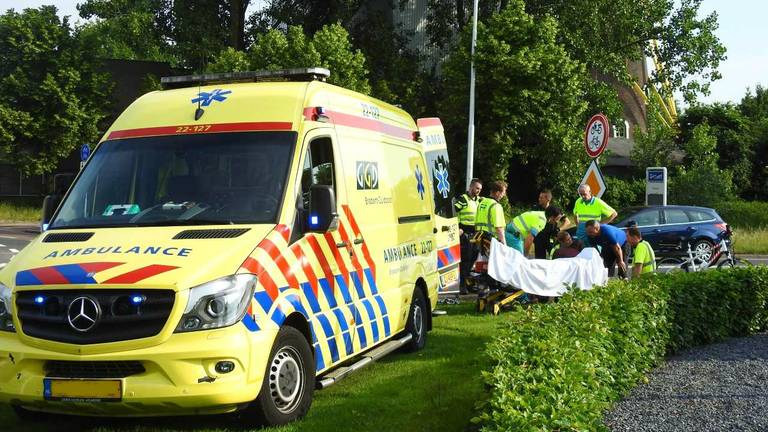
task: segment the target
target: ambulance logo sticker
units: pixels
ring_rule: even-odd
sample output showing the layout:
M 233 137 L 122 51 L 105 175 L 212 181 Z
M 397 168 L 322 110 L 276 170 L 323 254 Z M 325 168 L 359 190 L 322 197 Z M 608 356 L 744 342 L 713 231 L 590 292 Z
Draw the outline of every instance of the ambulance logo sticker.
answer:
M 229 90 L 216 89 L 211 92 L 199 92 L 198 96 L 190 101 L 193 103 L 200 103 L 204 107 L 208 107 L 213 101 L 224 102 L 227 98 L 227 96 L 233 92 Z
M 437 182 L 436 188 L 443 198 L 447 198 L 450 191 L 450 186 L 448 180 L 448 173 L 442 163 L 438 163 L 438 168 L 433 169 L 434 178 Z
M 378 167 L 376 162 L 360 161 L 356 161 L 356 176 L 357 190 L 370 190 L 379 189 L 378 180 L 379 176 L 378 171 Z
M 423 180 L 423 175 L 420 170 L 419 166 L 417 165 L 415 169 L 415 175 L 417 183 L 417 191 L 419 194 L 421 199 L 423 200 L 425 191 Z

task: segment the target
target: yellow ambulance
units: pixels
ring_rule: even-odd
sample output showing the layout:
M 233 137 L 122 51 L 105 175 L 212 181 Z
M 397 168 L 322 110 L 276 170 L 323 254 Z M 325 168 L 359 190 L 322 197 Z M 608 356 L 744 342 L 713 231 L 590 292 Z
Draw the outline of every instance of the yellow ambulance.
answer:
M 415 120 L 398 107 L 326 83 L 328 69 L 308 69 L 163 78 L 164 90 L 146 94 L 130 105 L 107 131 L 65 197 L 46 198 L 43 232 L 0 271 L 0 402 L 11 404 L 22 418 L 41 412 L 99 416 L 149 416 L 238 412 L 245 423 L 282 424 L 307 414 L 315 388 L 325 387 L 394 349 L 418 350 L 424 346 L 439 291 L 455 288 L 458 270 L 458 226 L 452 210 L 445 137 L 438 118 Z

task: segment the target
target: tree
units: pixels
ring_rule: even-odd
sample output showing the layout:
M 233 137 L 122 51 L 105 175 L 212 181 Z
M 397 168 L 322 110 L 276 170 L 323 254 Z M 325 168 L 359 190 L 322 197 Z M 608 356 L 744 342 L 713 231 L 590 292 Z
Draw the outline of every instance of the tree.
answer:
M 714 33 L 718 26 L 716 12 L 699 19 L 699 11 L 702 0 L 682 0 L 678 2 L 667 0 L 559 0 L 525 0 L 526 12 L 540 19 L 551 17 L 559 23 L 558 42 L 564 45 L 571 58 L 582 62 L 591 69 L 623 81 L 629 80 L 625 61 L 642 59 L 646 56 L 656 56 L 663 67 L 652 74 L 655 81 L 669 84 L 671 90 L 681 90 L 688 100 L 692 100 L 700 93 L 708 93 L 709 83 L 720 78 L 717 68 L 725 56 L 725 49 Z M 431 15 L 427 25 L 431 40 L 438 45 L 450 44 L 471 19 L 471 0 L 430 0 Z M 482 1 L 479 16 L 482 21 L 506 7 L 507 0 Z
M 93 50 L 93 54 L 101 58 L 106 58 L 136 60 L 176 61 L 170 54 L 171 49 L 162 30 L 158 25 L 159 18 L 158 13 L 163 7 L 163 0 L 90 0 L 77 6 L 82 18 L 91 20 L 78 29 L 79 37 Z
M 758 86 L 753 93 L 750 89 L 740 103 L 737 109 L 746 117 L 745 140 L 750 142 L 753 153 L 752 166 L 751 188 L 742 195 L 749 198 L 768 200 L 768 89 Z
M 581 144 L 586 105 L 583 99 L 584 80 L 588 79 L 584 66 L 570 58 L 563 47 L 556 42 L 558 27 L 553 18 L 536 19 L 525 13 L 523 1 L 511 0 L 506 8 L 479 25 L 475 66 L 477 71 L 476 128 L 474 174 L 487 181 L 508 177 L 512 185 L 509 189 L 510 200 L 529 201 L 540 187 L 553 187 L 558 193 L 570 192 L 581 176 L 586 159 Z M 470 28 L 462 32 L 462 41 L 446 63 L 444 69 L 445 96 L 441 116 L 445 122 L 449 141 L 457 145 L 450 147 L 454 170 L 465 166 L 468 93 Z M 453 178 L 464 178 L 457 171 Z
M 735 192 L 739 193 L 751 189 L 752 171 L 752 162 L 754 158 L 753 143 L 746 133 L 747 120 L 734 104 L 715 103 L 710 105 L 704 105 L 700 104 L 689 107 L 680 118 L 681 138 L 682 142 L 687 142 L 693 139 L 693 133 L 698 126 L 705 124 L 709 127 L 709 131 L 714 137 L 716 141 L 716 147 L 715 151 L 719 156 L 718 166 L 722 169 L 727 169 L 733 172 Z
M 245 45 L 245 11 L 251 0 L 87 0 L 78 6 L 82 18 L 97 19 L 84 27 L 97 38 L 104 37 L 104 50 L 120 58 L 151 60 L 171 60 L 175 66 L 202 71 L 213 57 L 227 47 L 243 49 Z
M 97 72 L 98 63 L 91 50 L 75 38 L 67 19 L 59 20 L 54 6 L 45 6 L 38 9 L 25 9 L 21 14 L 11 10 L 0 16 L 0 92 L 4 96 L 0 102 L 0 148 L 24 175 L 45 173 L 55 168 L 58 162 L 81 144 L 95 141 L 98 137 L 97 123 L 105 116 L 111 84 L 105 75 Z
M 687 163 L 679 166 L 671 178 L 670 191 L 670 202 L 678 204 L 697 205 L 713 207 L 716 203 L 732 198 L 733 182 L 733 176 L 730 170 L 718 168 L 717 139 L 712 133 L 710 126 L 706 124 L 700 124 L 693 129 L 690 139 L 684 143 Z
M 365 58 L 359 50 L 354 50 L 345 29 L 337 24 L 322 27 L 312 38 L 306 36 L 301 27 L 295 26 L 289 27 L 286 32 L 272 30 L 258 36 L 247 52 L 225 49 L 207 69 L 212 72 L 222 72 L 250 70 L 273 70 L 314 66 L 326 67 L 331 70 L 330 83 L 367 94 L 371 91 L 367 77 L 368 72 L 365 66 Z

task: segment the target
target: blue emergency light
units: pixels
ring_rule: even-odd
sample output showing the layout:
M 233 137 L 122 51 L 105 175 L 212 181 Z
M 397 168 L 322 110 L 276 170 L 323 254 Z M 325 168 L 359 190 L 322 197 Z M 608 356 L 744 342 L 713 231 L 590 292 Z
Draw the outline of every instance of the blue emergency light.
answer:
M 319 217 L 316 215 L 310 215 L 309 222 L 311 228 L 317 228 L 319 225 Z
M 34 302 L 39 305 L 43 304 L 45 302 L 45 298 L 41 295 L 39 295 L 34 298 Z

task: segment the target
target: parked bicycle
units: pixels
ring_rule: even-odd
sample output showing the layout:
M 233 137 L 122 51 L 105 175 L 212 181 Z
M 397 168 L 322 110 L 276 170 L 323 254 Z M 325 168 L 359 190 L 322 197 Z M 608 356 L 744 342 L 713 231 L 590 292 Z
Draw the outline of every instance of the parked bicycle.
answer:
M 720 242 L 712 249 L 711 253 L 705 253 L 698 250 L 692 250 L 690 242 L 687 242 L 687 256 L 682 258 L 672 257 L 664 258 L 657 263 L 657 273 L 665 273 L 682 271 L 689 272 L 695 272 L 705 270 L 710 267 L 725 268 L 733 268 L 740 264 L 741 260 L 735 256 L 732 244 L 732 231 L 729 225 L 726 225 L 726 229 L 720 237 Z

